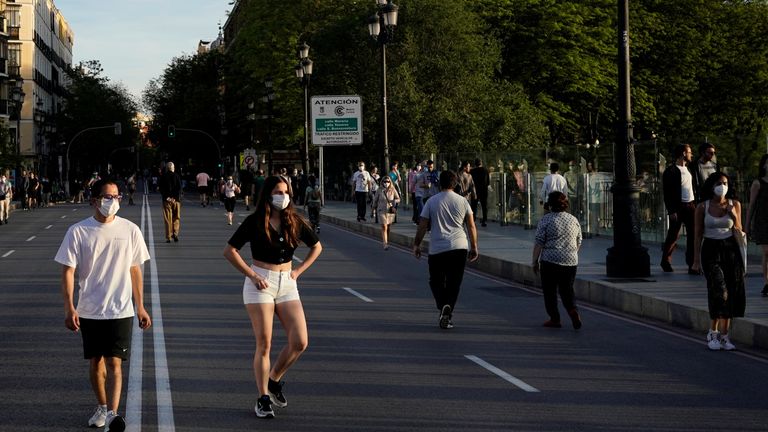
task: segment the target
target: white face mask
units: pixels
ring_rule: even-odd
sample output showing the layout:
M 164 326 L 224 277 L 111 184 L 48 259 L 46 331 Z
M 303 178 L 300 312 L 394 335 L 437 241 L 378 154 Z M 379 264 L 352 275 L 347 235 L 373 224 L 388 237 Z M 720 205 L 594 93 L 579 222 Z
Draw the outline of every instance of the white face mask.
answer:
M 284 210 L 289 205 L 290 201 L 290 197 L 287 195 L 272 195 L 272 200 L 271 204 L 275 209 L 280 210 Z
M 722 197 L 726 195 L 728 191 L 728 186 L 726 185 L 718 185 L 714 187 L 714 194 L 717 196 Z
M 231 180 L 227 180 L 227 185 L 231 186 L 233 184 L 233 180 L 229 179 Z
M 114 216 L 118 211 L 120 207 L 119 204 L 119 200 L 115 199 L 108 200 L 106 199 L 101 199 L 101 203 L 98 209 L 101 214 L 106 217 Z
M 359 171 L 363 171 L 364 170 L 364 166 L 359 166 Z

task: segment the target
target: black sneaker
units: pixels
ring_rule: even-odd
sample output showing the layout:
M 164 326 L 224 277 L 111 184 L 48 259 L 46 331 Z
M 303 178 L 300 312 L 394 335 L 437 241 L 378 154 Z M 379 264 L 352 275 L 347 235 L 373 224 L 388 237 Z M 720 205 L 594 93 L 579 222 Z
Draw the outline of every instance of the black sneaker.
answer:
M 178 242 L 179 240 L 178 236 L 174 234 L 173 236 L 172 234 L 172 238 L 174 242 Z
M 445 329 L 449 329 L 453 328 L 453 324 L 451 320 L 452 314 L 452 310 L 450 305 L 444 305 L 441 310 L 441 312 L 439 320 L 439 324 L 440 328 Z
M 258 399 L 257 404 L 255 408 L 255 412 L 258 418 L 274 418 L 275 416 L 274 412 L 272 408 L 272 403 L 269 395 L 263 395 Z
M 268 390 L 271 402 L 278 408 L 283 408 L 287 406 L 287 401 L 282 392 L 284 382 L 276 382 L 270 378 L 268 384 Z

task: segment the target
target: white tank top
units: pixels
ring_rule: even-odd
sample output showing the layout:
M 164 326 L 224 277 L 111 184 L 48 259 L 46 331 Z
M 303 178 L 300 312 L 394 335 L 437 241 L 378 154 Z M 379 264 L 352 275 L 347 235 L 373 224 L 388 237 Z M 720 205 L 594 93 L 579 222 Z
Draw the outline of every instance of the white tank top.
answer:
M 733 235 L 732 230 L 734 223 L 732 218 L 727 214 L 722 217 L 715 217 L 710 214 L 709 209 L 709 205 L 710 201 L 708 200 L 705 205 L 704 230 L 704 237 L 712 239 L 725 239 Z M 732 201 L 728 200 L 729 205 L 732 205 Z
M 235 197 L 235 185 L 230 186 L 226 184 L 224 186 L 225 198 L 230 198 Z

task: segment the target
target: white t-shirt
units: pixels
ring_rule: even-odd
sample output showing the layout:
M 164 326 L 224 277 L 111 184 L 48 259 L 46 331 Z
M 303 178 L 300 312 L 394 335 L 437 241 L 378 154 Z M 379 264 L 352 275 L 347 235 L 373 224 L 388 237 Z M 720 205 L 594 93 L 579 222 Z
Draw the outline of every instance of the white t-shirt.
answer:
M 355 187 L 355 192 L 369 192 L 369 186 L 373 179 L 369 173 L 365 170 L 361 171 L 357 170 L 353 175 L 353 180 Z
M 551 173 L 544 178 L 542 186 L 540 193 L 540 201 L 547 202 L 550 193 L 557 191 L 567 194 L 567 182 L 565 178 L 561 175 L 557 173 Z
M 465 218 L 469 217 L 473 214 L 467 199 L 452 191 L 443 191 L 428 199 L 420 215 L 421 217 L 430 219 L 431 230 L 430 235 L 429 254 L 433 255 L 457 249 L 469 250 L 469 243 L 464 227 Z
M 694 201 L 694 194 L 692 182 L 692 177 L 687 167 L 685 166 L 676 165 L 681 173 L 681 202 L 686 203 Z
M 77 304 L 77 311 L 80 317 L 88 319 L 118 319 L 134 316 L 130 270 L 132 266 L 140 265 L 149 259 L 148 251 L 139 227 L 129 220 L 116 216 L 111 223 L 101 223 L 92 216 L 73 225 L 68 230 L 55 257 L 56 262 L 77 269 L 79 286 L 79 298 Z

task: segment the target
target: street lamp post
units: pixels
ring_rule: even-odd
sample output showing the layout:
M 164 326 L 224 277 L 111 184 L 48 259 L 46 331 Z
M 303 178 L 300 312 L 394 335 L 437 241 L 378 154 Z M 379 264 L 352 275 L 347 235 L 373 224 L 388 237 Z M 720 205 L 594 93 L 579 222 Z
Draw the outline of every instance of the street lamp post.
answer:
M 615 165 L 615 181 L 612 188 L 613 198 L 614 244 L 608 251 L 606 259 L 607 276 L 612 277 L 643 277 L 650 276 L 650 259 L 647 249 L 642 246 L 640 224 L 638 216 L 639 200 L 639 189 L 635 180 L 636 175 L 630 89 L 629 25 L 628 0 L 618 0 L 618 63 L 619 77 L 618 108 L 621 116 L 616 126 Z
M 387 88 L 386 65 L 386 46 L 392 39 L 395 26 L 396 28 L 398 17 L 398 6 L 393 4 L 391 0 L 376 0 L 379 10 L 369 18 L 368 23 L 369 33 L 381 46 L 382 86 L 382 117 L 383 133 L 382 137 L 384 157 L 384 169 L 389 170 L 389 152 L 388 135 L 387 112 Z M 382 27 L 385 29 L 382 33 Z
M 310 81 L 313 69 L 313 63 L 309 56 L 309 44 L 303 43 L 297 47 L 298 56 L 301 62 L 294 68 L 296 76 L 299 80 L 304 92 L 304 138 L 303 161 L 303 167 L 305 175 L 309 175 L 309 124 L 308 93 Z
M 21 145 L 20 140 L 21 136 L 20 129 L 21 112 L 23 103 L 26 95 L 23 90 L 23 79 L 16 80 L 14 85 L 11 89 L 11 96 L 15 106 L 16 118 L 16 131 L 15 135 L 16 147 L 16 154 L 18 162 L 20 165 L 21 149 Z M 17 173 L 16 178 L 19 179 L 21 174 L 21 167 L 17 167 Z
M 268 109 L 267 120 L 268 124 L 267 139 L 267 143 L 269 151 L 268 169 L 271 176 L 273 169 L 273 148 L 271 136 L 272 132 L 271 129 L 273 114 L 273 105 L 275 97 L 273 90 L 274 81 L 270 76 L 264 80 L 264 85 L 267 93 L 262 97 L 262 101 L 266 103 Z

